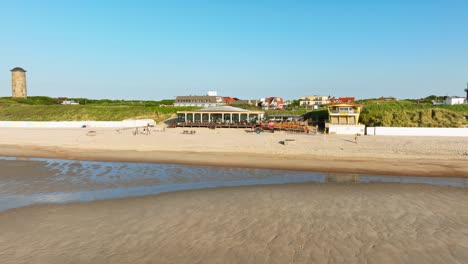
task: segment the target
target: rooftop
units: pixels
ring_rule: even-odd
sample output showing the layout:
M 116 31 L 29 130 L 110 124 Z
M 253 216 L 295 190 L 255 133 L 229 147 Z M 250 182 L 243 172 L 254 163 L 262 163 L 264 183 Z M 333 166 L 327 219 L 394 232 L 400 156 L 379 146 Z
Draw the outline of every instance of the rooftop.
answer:
M 178 111 L 178 113 L 183 113 L 187 112 L 194 113 L 261 113 L 259 112 L 263 113 L 263 111 L 253 111 L 235 107 L 229 106 L 222 106 L 218 107 L 209 107 L 198 110 L 192 111 Z
M 22 68 L 20 67 L 16 67 L 12 69 L 11 72 L 18 72 L 16 71 L 23 72 L 27 72 Z
M 328 104 L 327 107 L 340 106 L 345 106 L 358 107 L 362 107 L 362 105 L 361 104 L 345 103 L 335 103 L 331 104 Z
M 253 112 L 248 110 L 236 107 L 228 106 L 222 106 L 218 107 L 210 107 L 201 109 L 197 112 Z
M 217 101 L 218 96 L 177 96 L 175 100 L 175 102 L 179 103 L 180 102 L 205 102 L 216 103 Z

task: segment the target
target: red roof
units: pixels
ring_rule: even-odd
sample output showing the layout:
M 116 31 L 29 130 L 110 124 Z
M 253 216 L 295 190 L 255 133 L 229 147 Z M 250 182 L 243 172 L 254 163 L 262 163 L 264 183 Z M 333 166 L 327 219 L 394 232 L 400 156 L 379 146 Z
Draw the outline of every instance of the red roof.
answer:
M 223 97 L 223 102 L 227 104 L 229 104 L 237 100 L 235 99 L 237 98 L 227 97 Z
M 330 102 L 335 103 L 335 102 L 338 103 L 348 103 L 353 102 L 355 101 L 355 97 L 340 97 L 338 98 L 332 98 L 331 97 Z

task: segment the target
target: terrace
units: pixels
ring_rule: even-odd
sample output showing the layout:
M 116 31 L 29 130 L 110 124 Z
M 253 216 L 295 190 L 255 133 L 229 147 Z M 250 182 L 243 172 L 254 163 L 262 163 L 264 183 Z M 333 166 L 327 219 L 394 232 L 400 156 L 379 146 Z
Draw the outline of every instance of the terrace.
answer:
M 332 114 L 359 114 L 360 111 L 357 108 L 353 107 L 345 106 L 347 107 L 340 107 L 337 106 L 329 108 L 329 113 Z
M 248 124 L 255 123 L 263 118 L 265 112 L 259 111 L 251 111 L 239 108 L 228 106 L 221 107 L 212 107 L 206 108 L 196 111 L 181 111 L 177 112 L 178 116 L 178 122 L 180 125 L 201 126 L 206 126 L 210 124 Z

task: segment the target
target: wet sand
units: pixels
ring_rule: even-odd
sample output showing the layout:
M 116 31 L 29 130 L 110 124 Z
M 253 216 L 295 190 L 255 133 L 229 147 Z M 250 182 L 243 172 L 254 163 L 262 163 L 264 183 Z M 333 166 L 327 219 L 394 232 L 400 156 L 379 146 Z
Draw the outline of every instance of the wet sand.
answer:
M 0 156 L 39 157 L 70 159 L 110 161 L 134 161 L 223 166 L 316 171 L 389 175 L 468 177 L 468 138 L 460 137 L 397 137 L 365 136 L 359 137 L 357 144 L 352 136 L 288 134 L 283 132 L 271 134 L 267 133 L 259 135 L 248 133 L 241 129 L 190 129 L 198 132 L 193 135 L 182 135 L 182 129 L 166 129 L 166 132 L 154 132 L 150 135 L 133 135 L 131 130 L 118 131 L 110 129 L 97 130 L 96 136 L 87 136 L 88 129 L 20 129 L 2 128 L 0 132 Z M 280 142 L 286 139 L 295 139 L 296 144 L 283 146 Z
M 463 188 L 375 183 L 371 184 L 295 184 L 209 189 L 170 193 L 154 196 L 62 205 L 41 205 L 9 210 L 0 214 L 0 258 L 2 263 L 468 263 L 468 190 Z

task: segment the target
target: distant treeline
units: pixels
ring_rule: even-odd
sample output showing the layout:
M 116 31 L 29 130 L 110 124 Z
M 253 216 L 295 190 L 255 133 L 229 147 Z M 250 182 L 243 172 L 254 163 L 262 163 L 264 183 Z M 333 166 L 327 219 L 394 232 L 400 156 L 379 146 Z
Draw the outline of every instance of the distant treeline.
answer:
M 65 100 L 70 100 L 78 103 L 84 105 L 120 105 L 135 106 L 139 105 L 148 106 L 172 106 L 175 101 L 171 99 L 167 99 L 158 101 L 146 100 L 122 100 L 100 99 L 74 98 L 55 98 L 43 96 L 32 96 L 25 98 L 18 98 L 4 97 L 0 98 L 0 104 L 17 103 L 21 104 L 34 105 L 48 105 L 61 104 Z

